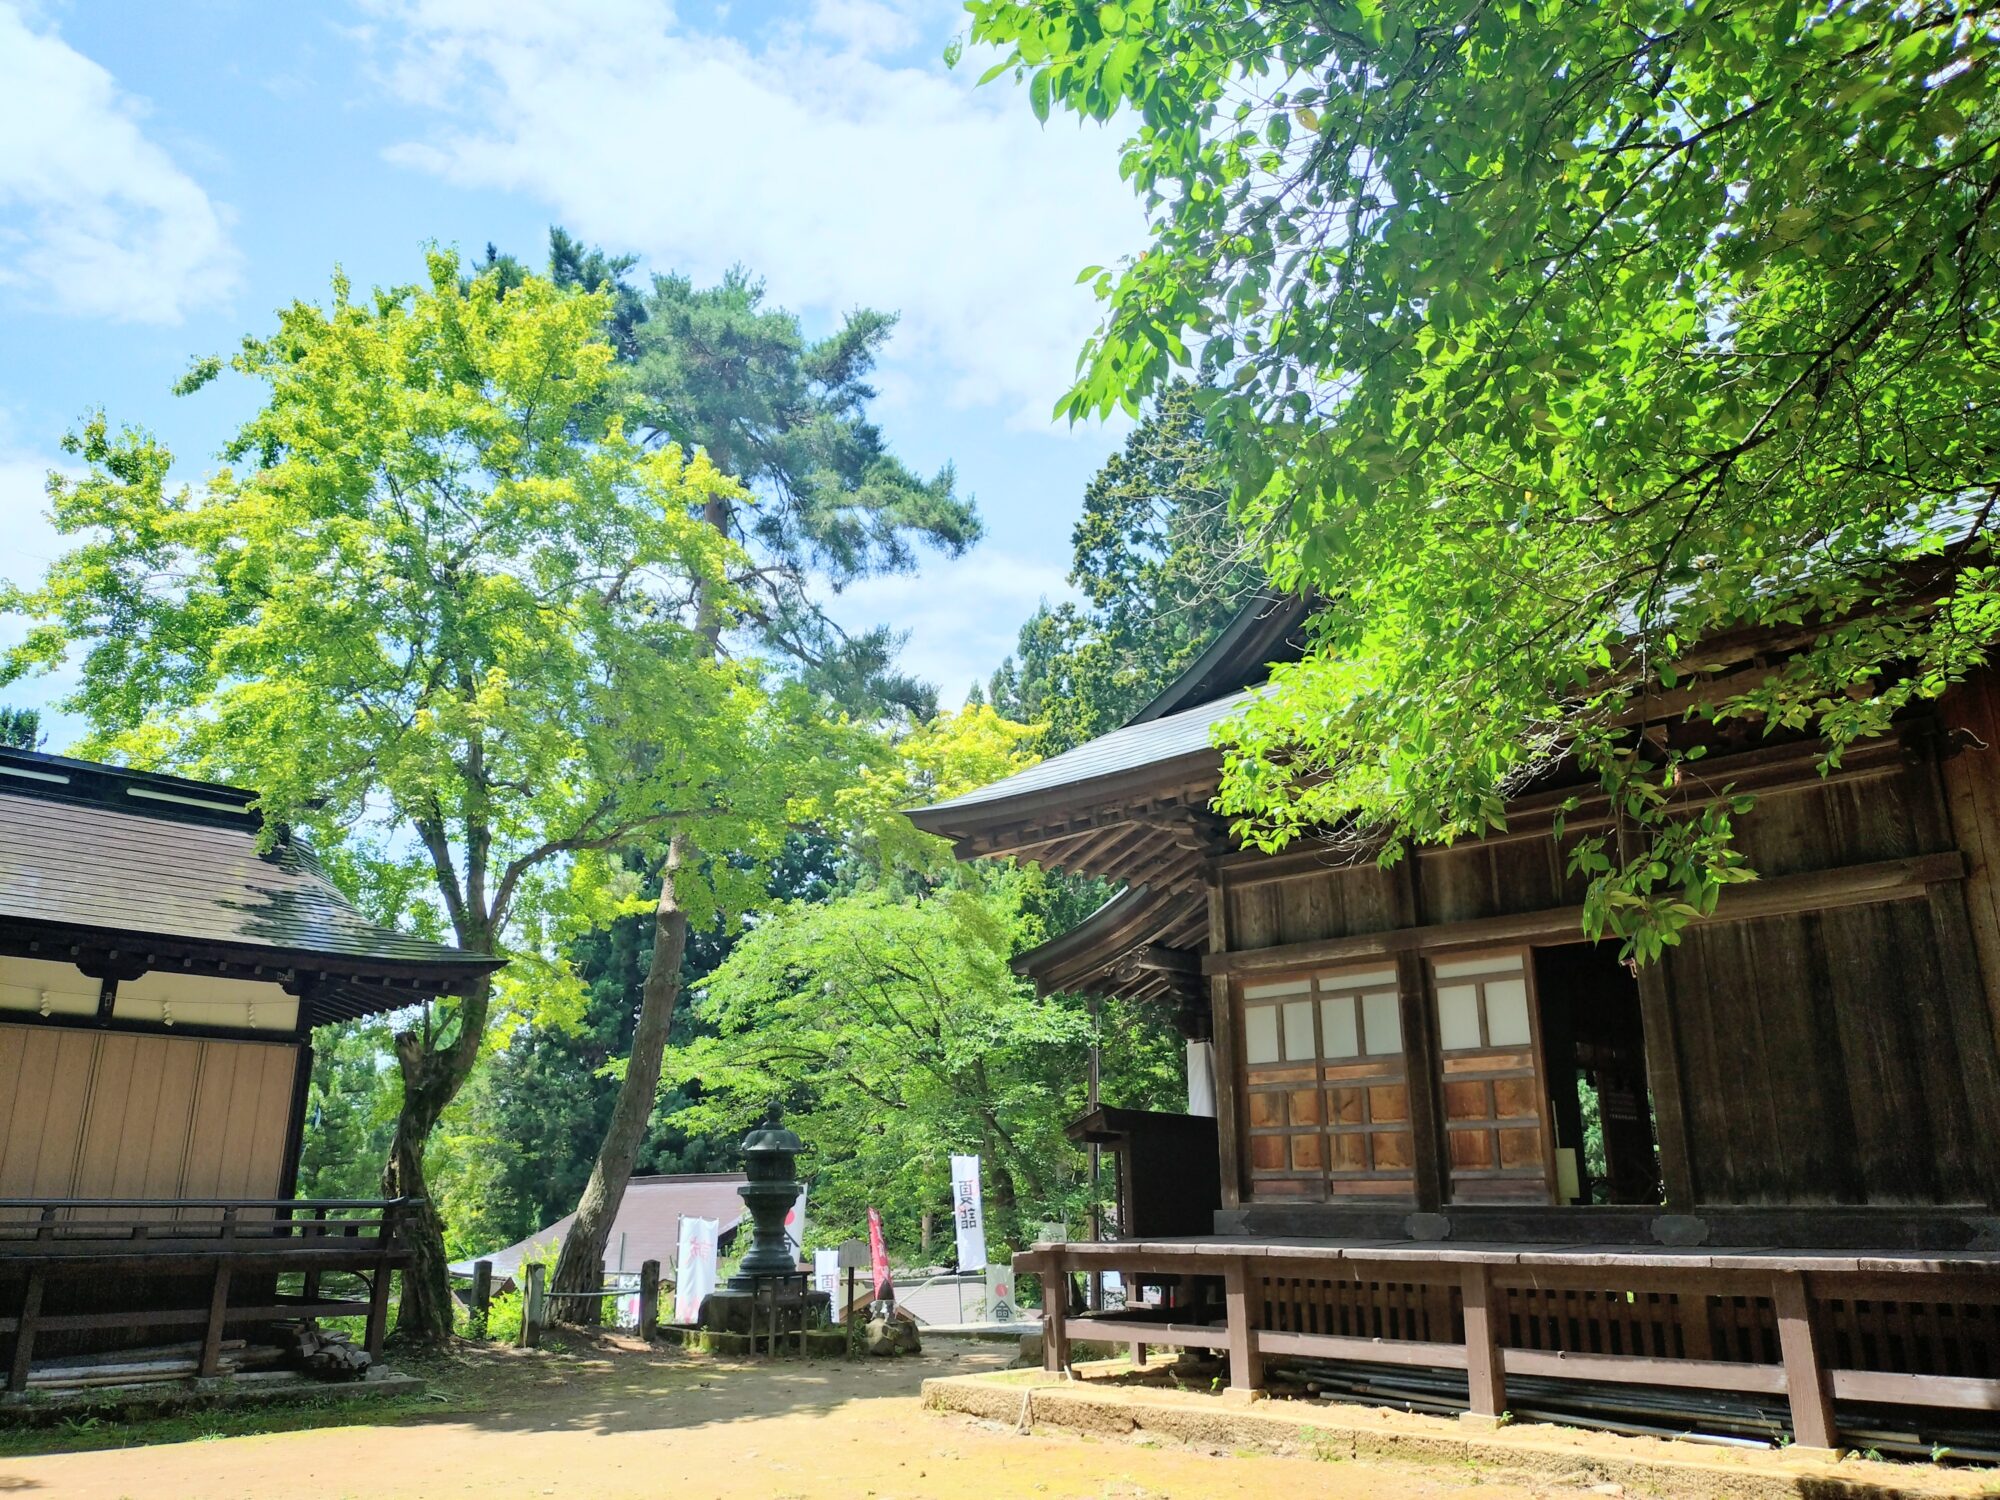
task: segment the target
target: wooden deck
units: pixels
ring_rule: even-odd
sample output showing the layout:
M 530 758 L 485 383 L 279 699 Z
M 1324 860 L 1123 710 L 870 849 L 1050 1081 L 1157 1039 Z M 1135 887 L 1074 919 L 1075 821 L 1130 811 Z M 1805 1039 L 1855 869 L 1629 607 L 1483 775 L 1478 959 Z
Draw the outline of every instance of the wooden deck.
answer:
M 0 1337 L 9 1339 L 6 1390 L 26 1390 L 38 1337 L 49 1333 L 200 1329 L 198 1375 L 217 1374 L 225 1331 L 230 1326 L 308 1318 L 356 1316 L 366 1319 L 366 1350 L 379 1359 L 386 1323 L 391 1274 L 411 1259 L 398 1230 L 410 1200 L 290 1200 L 0 1199 Z M 367 1300 L 323 1295 L 320 1282 L 330 1273 L 354 1273 L 368 1288 Z M 277 1292 L 279 1277 L 299 1276 L 300 1292 Z
M 1789 1403 L 1796 1442 L 1812 1449 L 1837 1447 L 1834 1400 L 2000 1413 L 2000 1251 L 1865 1252 L 1261 1238 L 1192 1237 L 1125 1242 L 1038 1244 L 1014 1257 L 1015 1272 L 1051 1278 L 1106 1269 L 1169 1286 L 1171 1306 L 1075 1318 L 1045 1289 L 1045 1359 L 1050 1370 L 1068 1368 L 1075 1339 L 1226 1350 L 1233 1388 L 1260 1389 L 1266 1359 L 1288 1357 L 1466 1370 L 1472 1413 L 1493 1419 L 1505 1410 L 1508 1375 L 1780 1395 Z

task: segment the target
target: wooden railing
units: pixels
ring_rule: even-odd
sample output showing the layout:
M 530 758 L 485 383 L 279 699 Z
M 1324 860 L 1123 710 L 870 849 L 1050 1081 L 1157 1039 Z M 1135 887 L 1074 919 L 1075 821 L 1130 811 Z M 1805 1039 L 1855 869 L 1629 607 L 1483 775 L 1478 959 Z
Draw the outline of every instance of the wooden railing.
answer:
M 26 1390 L 37 1336 L 52 1331 L 201 1328 L 197 1375 L 217 1374 L 227 1325 L 319 1317 L 362 1316 L 368 1353 L 380 1357 L 392 1274 L 411 1259 L 401 1233 L 405 1216 L 417 1200 L 290 1200 L 213 1198 L 178 1200 L 118 1199 L 0 1199 L 0 1336 L 12 1335 L 7 1390 Z M 321 1278 L 328 1272 L 352 1272 L 369 1288 L 366 1302 L 322 1295 Z M 298 1294 L 276 1291 L 279 1276 L 298 1274 Z M 248 1301 L 231 1301 L 232 1283 L 247 1283 Z M 49 1294 L 58 1290 L 69 1307 L 48 1311 Z
M 1071 1368 L 1071 1340 L 1214 1349 L 1226 1354 L 1233 1388 L 1261 1389 L 1266 1360 L 1286 1357 L 1465 1371 L 1471 1416 L 1496 1420 L 1506 1409 L 1510 1375 L 1757 1394 L 1784 1398 L 1798 1445 L 1829 1450 L 1838 1443 L 1834 1401 L 2000 1412 L 2000 1378 L 1987 1337 L 2000 1325 L 2000 1254 L 1837 1253 L 1470 1246 L 1217 1240 L 1040 1245 L 1015 1257 L 1014 1271 L 1044 1277 L 1045 1362 L 1051 1370 Z M 1190 1295 L 1182 1306 L 1073 1317 L 1064 1306 L 1065 1277 L 1075 1272 L 1111 1269 L 1156 1280 L 1178 1277 L 1189 1294 L 1220 1281 L 1221 1301 Z M 1905 1333 L 1897 1340 L 1874 1338 L 1877 1326 Z M 1901 1368 L 1882 1368 L 1892 1348 Z

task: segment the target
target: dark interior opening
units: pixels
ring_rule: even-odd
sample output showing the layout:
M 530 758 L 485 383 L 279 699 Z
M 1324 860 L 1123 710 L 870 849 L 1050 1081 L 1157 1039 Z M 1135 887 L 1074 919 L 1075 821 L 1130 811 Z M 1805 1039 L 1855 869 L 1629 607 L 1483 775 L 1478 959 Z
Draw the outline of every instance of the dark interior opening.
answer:
M 1538 1016 L 1558 1152 L 1574 1152 L 1575 1194 L 1566 1201 L 1585 1204 L 1661 1204 L 1663 1197 L 1647 1071 L 1637 980 L 1618 959 L 1615 943 L 1580 943 L 1533 950 Z

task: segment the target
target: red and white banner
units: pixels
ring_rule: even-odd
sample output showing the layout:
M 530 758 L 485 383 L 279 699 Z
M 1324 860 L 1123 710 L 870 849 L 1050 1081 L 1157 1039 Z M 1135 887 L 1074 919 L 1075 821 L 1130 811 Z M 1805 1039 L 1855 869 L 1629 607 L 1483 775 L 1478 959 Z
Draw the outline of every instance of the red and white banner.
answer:
M 869 1229 L 869 1241 L 876 1300 L 888 1300 L 893 1298 L 892 1278 L 884 1241 L 880 1216 L 872 1206 L 868 1211 Z

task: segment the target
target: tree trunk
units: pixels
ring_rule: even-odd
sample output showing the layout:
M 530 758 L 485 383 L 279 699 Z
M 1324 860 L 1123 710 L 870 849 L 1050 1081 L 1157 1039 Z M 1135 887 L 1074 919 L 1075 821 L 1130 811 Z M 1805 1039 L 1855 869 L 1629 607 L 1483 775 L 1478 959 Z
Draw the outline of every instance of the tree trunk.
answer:
M 562 1244 L 551 1290 L 557 1292 L 588 1292 L 603 1286 L 605 1248 L 656 1101 L 664 1053 L 680 989 L 680 974 L 687 933 L 687 917 L 677 901 L 675 879 L 686 850 L 685 837 L 677 832 L 670 842 L 656 914 L 652 957 L 645 981 L 630 1057 L 607 1130 L 571 1227 Z M 563 1297 L 551 1300 L 551 1317 L 578 1326 L 596 1326 L 601 1320 L 601 1298 Z
M 481 979 L 476 990 L 459 1003 L 458 1032 L 450 1047 L 438 1048 L 412 1032 L 398 1033 L 394 1046 L 402 1074 L 403 1095 L 381 1187 L 385 1197 L 418 1200 L 405 1213 L 403 1234 L 414 1255 L 404 1273 L 396 1326 L 398 1339 L 435 1344 L 448 1341 L 453 1334 L 453 1315 L 442 1221 L 429 1192 L 425 1169 L 425 1147 L 434 1126 L 471 1072 L 483 1036 L 490 995 L 490 981 Z

